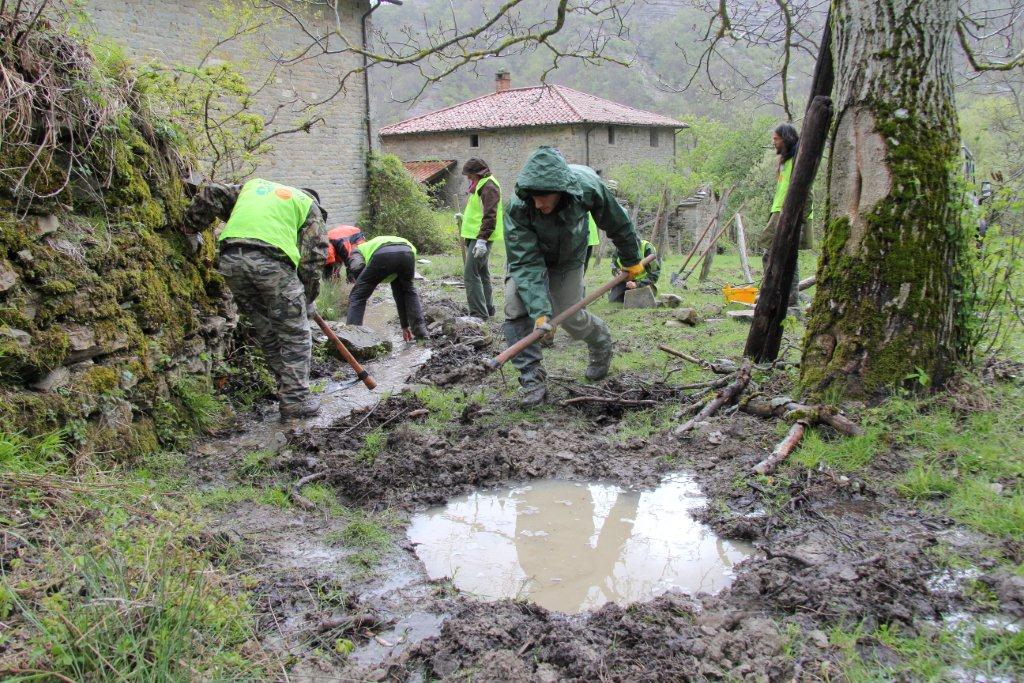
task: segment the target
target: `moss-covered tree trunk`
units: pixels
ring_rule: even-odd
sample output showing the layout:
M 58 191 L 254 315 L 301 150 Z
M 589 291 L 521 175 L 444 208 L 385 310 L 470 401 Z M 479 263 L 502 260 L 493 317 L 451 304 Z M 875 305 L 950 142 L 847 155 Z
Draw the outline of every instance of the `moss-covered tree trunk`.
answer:
M 828 173 L 828 213 L 817 277 L 817 290 L 808 321 L 802 368 L 803 385 L 814 394 L 835 386 L 846 396 L 868 395 L 922 373 L 935 382 L 946 379 L 962 352 L 962 311 L 959 294 L 966 243 L 960 222 L 959 194 L 956 180 L 960 139 L 953 97 L 951 52 L 956 11 L 956 0 L 835 0 L 832 15 L 836 81 L 834 101 L 836 114 Z

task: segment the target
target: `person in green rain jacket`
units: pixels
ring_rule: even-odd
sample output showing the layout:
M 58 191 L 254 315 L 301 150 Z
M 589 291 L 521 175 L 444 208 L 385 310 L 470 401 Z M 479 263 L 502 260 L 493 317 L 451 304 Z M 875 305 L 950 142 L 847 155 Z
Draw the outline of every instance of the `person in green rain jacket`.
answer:
M 622 268 L 633 278 L 643 275 L 638 237 L 633 223 L 594 170 L 585 166 L 568 164 L 559 151 L 543 145 L 532 154 L 517 177 L 514 195 L 509 204 L 505 220 L 505 240 L 508 264 L 505 288 L 505 321 L 503 329 L 507 342 L 511 345 L 537 329 L 553 335 L 550 318 L 583 298 L 583 278 L 588 242 L 588 213 L 593 215 L 598 228 L 608 235 L 622 257 Z M 585 373 L 587 379 L 594 381 L 606 377 L 613 353 L 611 335 L 605 322 L 584 309 L 563 322 L 572 338 L 584 341 L 589 348 L 589 363 Z M 533 344 L 511 360 L 519 372 L 523 394 L 520 402 L 526 406 L 537 405 L 546 399 L 546 378 L 539 344 Z

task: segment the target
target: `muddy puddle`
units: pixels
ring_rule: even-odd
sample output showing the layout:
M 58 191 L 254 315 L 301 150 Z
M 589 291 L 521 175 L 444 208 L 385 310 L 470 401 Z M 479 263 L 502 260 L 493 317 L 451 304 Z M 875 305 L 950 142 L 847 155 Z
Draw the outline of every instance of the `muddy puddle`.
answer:
M 472 493 L 412 517 L 407 534 L 432 580 L 449 576 L 457 588 L 484 599 L 524 598 L 551 610 L 573 613 L 594 609 L 608 602 L 623 604 L 648 600 L 669 590 L 714 593 L 731 583 L 734 566 L 753 552 L 749 544 L 721 539 L 691 515 L 707 503 L 695 481 L 686 474 L 673 474 L 652 490 L 632 490 L 601 482 L 582 483 L 556 479 L 538 480 L 518 486 Z

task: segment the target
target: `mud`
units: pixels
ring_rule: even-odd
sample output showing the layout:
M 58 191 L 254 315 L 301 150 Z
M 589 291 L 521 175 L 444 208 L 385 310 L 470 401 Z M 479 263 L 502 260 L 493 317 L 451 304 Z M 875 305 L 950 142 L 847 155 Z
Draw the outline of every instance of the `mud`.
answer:
M 573 377 L 551 382 L 554 405 L 520 414 L 496 376 L 482 377 L 465 369 L 499 348 L 444 333 L 444 324 L 460 314 L 459 305 L 434 303 L 430 357 L 401 362 L 402 374 L 423 362 L 414 381 L 447 385 L 453 406 L 426 406 L 412 393 L 399 393 L 380 403 L 352 401 L 354 413 L 336 412 L 330 420 L 267 431 L 261 421 L 248 434 L 201 448 L 194 460 L 200 478 L 217 481 L 241 441 L 277 444 L 270 479 L 286 483 L 326 469 L 328 483 L 350 509 L 395 515 L 388 528 L 394 544 L 372 570 L 357 571 L 349 560 L 353 549 L 329 540 L 349 522 L 325 514 L 242 506 L 224 514 L 220 530 L 237 536 L 252 554 L 267 645 L 295 655 L 288 679 L 423 680 L 452 677 L 486 681 L 838 680 L 840 652 L 827 636 L 830 629 L 897 625 L 909 636 L 971 608 L 963 592 L 973 577 L 941 575 L 932 550 L 945 545 L 982 562 L 991 543 L 898 497 L 884 483 L 906 467 L 897 454 L 880 455 L 861 479 L 824 470 L 804 472 L 799 479 L 753 477 L 750 470 L 779 439 L 775 423 L 733 412 L 714 417 L 687 435 L 677 436 L 670 430 L 626 438 L 620 433 L 635 405 L 581 403 L 562 407 L 556 402 L 588 394 L 662 402 L 685 403 L 685 395 L 651 377 L 618 377 L 597 385 L 581 385 Z M 753 541 L 754 555 L 735 566 L 733 583 L 716 594 L 671 592 L 627 607 L 611 603 L 575 616 L 519 601 L 482 602 L 444 581 L 432 581 L 404 536 L 409 512 L 420 512 L 458 496 L 540 478 L 603 482 L 640 490 L 654 488 L 667 474 L 689 471 L 709 501 L 696 517 L 724 538 Z M 981 580 L 1013 610 L 1024 610 L 1020 578 L 992 572 Z M 865 656 L 892 657 L 881 643 L 865 637 L 858 645 Z M 762 390 L 776 395 L 787 388 L 780 373 Z M 331 650 L 338 637 L 354 643 L 347 656 Z M 317 598 L 340 587 L 345 599 L 325 602 Z M 372 454 L 365 449 L 371 433 L 380 437 Z M 488 387 L 486 403 L 474 402 L 481 386 Z M 497 323 L 489 324 L 494 340 L 500 339 Z

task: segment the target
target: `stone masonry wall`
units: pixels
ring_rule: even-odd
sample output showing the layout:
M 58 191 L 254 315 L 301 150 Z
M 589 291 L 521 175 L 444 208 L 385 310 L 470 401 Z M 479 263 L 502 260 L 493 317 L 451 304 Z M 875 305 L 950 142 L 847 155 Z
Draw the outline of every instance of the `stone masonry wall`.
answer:
M 609 145 L 606 125 L 590 128 L 589 139 L 589 160 L 588 164 L 587 131 L 581 126 L 550 127 L 477 132 L 479 147 L 470 147 L 471 132 L 398 136 L 388 136 L 381 139 L 381 150 L 396 155 L 404 161 L 439 159 L 451 159 L 456 161 L 459 169 L 466 160 L 474 156 L 486 160 L 503 189 L 507 198 L 513 189 L 516 176 L 529 156 L 538 146 L 549 145 L 558 148 L 570 163 L 587 164 L 605 176 L 616 166 L 649 160 L 670 165 L 674 159 L 674 138 L 669 129 L 659 131 L 659 146 L 651 147 L 649 129 L 615 126 L 615 143 Z M 464 203 L 467 182 L 459 176 L 455 181 L 459 186 L 457 194 L 460 202 Z
M 290 185 L 316 188 L 330 214 L 329 223 L 355 223 L 364 202 L 366 186 L 365 167 L 364 89 L 362 75 L 350 79 L 345 92 L 318 110 L 327 123 L 318 123 L 309 134 L 297 133 L 274 139 L 274 149 L 256 171 L 259 175 Z M 223 7 L 224 0 L 84 0 L 88 16 L 98 32 L 120 44 L 139 60 L 153 59 L 170 64 L 196 65 L 204 52 L 221 36 L 212 16 L 213 9 Z M 288 103 L 274 123 L 277 128 L 292 128 L 301 115 L 297 112 L 304 104 L 328 96 L 338 85 L 329 75 L 359 65 L 358 58 L 334 55 L 328 66 L 315 59 L 280 68 L 271 85 L 257 96 L 257 111 L 267 116 L 283 103 Z M 213 57 L 228 60 L 245 60 L 253 65 L 252 83 L 262 82 L 274 55 L 291 55 L 311 41 L 293 22 L 283 20 L 245 43 L 237 40 L 216 51 Z M 369 8 L 368 0 L 338 0 L 339 11 L 350 41 L 357 45 L 360 40 L 360 16 Z M 321 4 L 293 2 L 290 9 L 303 17 L 308 26 L 326 31 L 328 19 Z
M 396 155 L 404 161 L 440 159 L 457 161 L 457 173 L 452 182 L 456 183 L 455 195 L 459 204 L 464 204 L 468 186 L 461 172 L 462 165 L 470 158 L 477 157 L 486 161 L 502 188 L 506 201 L 513 189 L 516 176 L 531 153 L 541 145 L 557 146 L 571 163 L 583 163 L 583 135 L 569 127 L 494 131 L 482 131 L 478 133 L 479 148 L 470 147 L 470 132 L 406 136 L 388 136 L 381 139 L 381 150 Z

